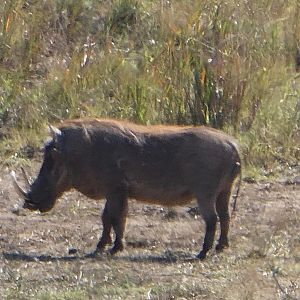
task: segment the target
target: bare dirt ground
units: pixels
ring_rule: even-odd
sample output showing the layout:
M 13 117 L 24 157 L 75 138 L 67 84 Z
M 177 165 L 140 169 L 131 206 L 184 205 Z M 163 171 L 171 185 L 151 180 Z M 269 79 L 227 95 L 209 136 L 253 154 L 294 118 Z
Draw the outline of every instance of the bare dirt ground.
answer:
M 131 200 L 126 235 L 127 249 L 112 258 L 105 254 L 97 258 L 90 258 L 86 255 L 94 249 L 102 228 L 100 217 L 104 202 L 87 199 L 75 191 L 67 193 L 58 201 L 54 209 L 46 214 L 35 213 L 15 208 L 22 203 L 11 186 L 9 170 L 5 169 L 1 172 L 0 184 L 0 299 L 193 299 L 300 299 L 300 200 L 299 169 L 294 170 L 287 176 L 273 182 L 248 183 L 244 182 L 238 202 L 238 209 L 232 221 L 230 235 L 230 248 L 219 254 L 212 250 L 204 262 L 194 259 L 202 244 L 204 231 L 204 225 L 200 217 L 191 213 L 189 207 L 182 207 L 170 210 L 156 206 L 141 204 Z

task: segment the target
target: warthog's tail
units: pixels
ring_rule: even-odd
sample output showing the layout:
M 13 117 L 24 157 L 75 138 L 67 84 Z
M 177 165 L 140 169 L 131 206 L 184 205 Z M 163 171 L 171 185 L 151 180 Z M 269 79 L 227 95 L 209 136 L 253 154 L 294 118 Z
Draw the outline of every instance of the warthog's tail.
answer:
M 232 215 L 236 210 L 236 206 L 238 195 L 239 197 L 240 188 L 242 180 L 242 175 L 241 162 L 239 161 L 238 163 L 237 161 L 233 170 L 233 173 L 234 179 L 238 177 L 238 181 L 235 193 L 233 196 L 234 201 L 233 204 Z

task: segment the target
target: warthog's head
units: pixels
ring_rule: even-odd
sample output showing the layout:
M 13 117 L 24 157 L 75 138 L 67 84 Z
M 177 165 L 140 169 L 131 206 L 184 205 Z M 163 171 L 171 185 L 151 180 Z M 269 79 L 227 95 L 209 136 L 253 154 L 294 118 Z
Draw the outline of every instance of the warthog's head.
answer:
M 50 126 L 50 131 L 53 137 L 53 139 L 44 146 L 44 159 L 41 168 L 37 177 L 33 183 L 30 183 L 24 170 L 22 169 L 23 175 L 27 184 L 27 190 L 22 189 L 16 180 L 15 173 L 12 172 L 14 186 L 19 194 L 25 201 L 23 207 L 32 210 L 40 210 L 41 212 L 45 212 L 51 210 L 55 204 L 57 198 L 65 191 L 71 188 L 70 180 L 68 174 L 67 168 L 63 151 L 63 135 L 61 131 L 54 127 Z

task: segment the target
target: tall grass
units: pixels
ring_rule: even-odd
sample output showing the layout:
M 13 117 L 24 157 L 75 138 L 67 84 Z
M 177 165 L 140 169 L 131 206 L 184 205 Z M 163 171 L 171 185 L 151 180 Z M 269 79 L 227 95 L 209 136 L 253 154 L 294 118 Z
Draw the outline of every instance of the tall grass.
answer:
M 30 1 L 6 0 L 0 9 L 0 122 L 3 143 L 12 145 L 18 140 L 14 152 L 26 144 L 38 143 L 25 135 L 28 130 L 39 134 L 48 122 L 57 122 L 62 119 L 89 116 L 124 118 L 144 124 L 160 123 L 173 124 L 203 124 L 223 129 L 234 134 L 241 140 L 246 163 L 269 169 L 274 167 L 274 163 L 295 164 L 299 158 L 299 109 L 300 79 L 295 74 L 294 57 L 300 42 L 299 29 L 300 4 L 298 0 L 278 1 L 221 1 L 146 1 L 125 0 L 103 1 L 87 0 L 65 1 L 58 0 L 44 1 Z

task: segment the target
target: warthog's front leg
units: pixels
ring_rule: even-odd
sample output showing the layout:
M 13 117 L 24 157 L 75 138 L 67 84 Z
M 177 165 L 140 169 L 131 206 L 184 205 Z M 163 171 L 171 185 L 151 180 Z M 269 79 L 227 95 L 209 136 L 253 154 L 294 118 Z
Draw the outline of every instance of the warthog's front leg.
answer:
M 115 233 L 115 239 L 113 247 L 110 249 L 110 253 L 114 254 L 119 251 L 122 251 L 124 247 L 123 242 L 124 233 L 126 224 L 126 220 L 128 211 L 128 202 L 127 197 L 125 192 L 120 192 L 116 193 L 112 193 L 107 196 L 107 200 L 103 214 L 102 218 L 103 224 L 103 232 L 101 237 L 98 243 L 96 251 L 102 251 L 106 245 L 111 243 L 111 238 L 110 234 L 112 226 Z
M 95 253 L 96 252 L 101 252 L 104 250 L 105 246 L 112 243 L 111 234 L 112 223 L 111 222 L 111 214 L 109 206 L 110 206 L 110 204 L 107 200 L 102 216 L 102 218 L 103 230 L 102 235 L 97 245 Z

